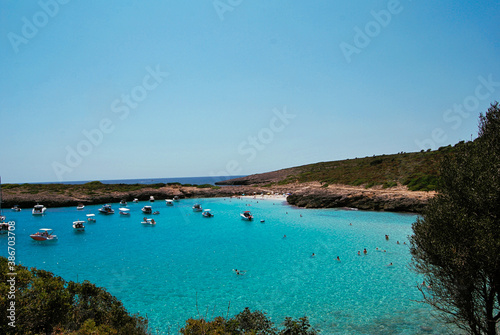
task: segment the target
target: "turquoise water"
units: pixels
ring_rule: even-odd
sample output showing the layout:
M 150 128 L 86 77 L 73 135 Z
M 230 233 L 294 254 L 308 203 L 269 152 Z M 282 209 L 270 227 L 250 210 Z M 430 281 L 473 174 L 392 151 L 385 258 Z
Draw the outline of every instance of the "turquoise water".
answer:
M 184 199 L 169 208 L 159 199 L 151 205 L 161 213 L 155 216 L 157 226 L 143 226 L 140 222 L 144 216 L 140 209 L 150 202 L 130 203 L 131 217 L 118 215 L 118 204 L 113 204 L 116 214 L 108 216 L 97 214 L 99 206 L 87 206 L 83 212 L 73 207 L 49 208 L 43 217 L 33 217 L 28 209 L 17 213 L 6 211 L 7 219 L 16 221 L 16 241 L 17 261 L 26 266 L 46 269 L 67 280 L 80 281 L 87 280 L 105 287 L 122 301 L 129 312 L 147 315 L 153 328 L 165 333 L 175 333 L 189 317 L 205 316 L 234 315 L 248 307 L 265 311 L 274 322 L 279 323 L 287 316 L 295 317 L 308 316 L 312 324 L 324 334 L 445 334 L 451 332 L 431 317 L 430 308 L 414 301 L 421 298 L 416 286 L 422 280 L 408 270 L 410 258 L 407 242 L 415 215 L 330 209 L 310 210 L 294 208 L 277 200 L 226 199 Z M 60 240 L 45 244 L 31 240 L 29 234 L 40 228 L 53 228 Z M 85 232 L 75 233 L 71 225 L 74 220 L 84 219 L 86 213 L 96 213 L 97 223 L 87 223 Z M 216 217 L 205 218 L 190 209 L 197 202 L 212 210 Z M 250 222 L 241 220 L 239 214 L 245 210 L 251 210 L 257 220 Z M 7 256 L 7 240 L 4 234 L 0 239 L 0 255 Z M 237 275 L 232 269 L 244 270 L 245 275 Z M 365 247 L 368 255 L 362 254 Z

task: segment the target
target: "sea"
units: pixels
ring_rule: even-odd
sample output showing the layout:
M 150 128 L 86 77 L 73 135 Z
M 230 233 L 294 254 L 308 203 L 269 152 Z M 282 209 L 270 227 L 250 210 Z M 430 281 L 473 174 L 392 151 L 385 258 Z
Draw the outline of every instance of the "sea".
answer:
M 137 313 L 148 318 L 151 329 L 159 334 L 177 334 L 188 318 L 212 319 L 217 316 L 231 317 L 248 308 L 265 312 L 275 325 L 280 325 L 286 317 L 297 318 L 307 316 L 312 326 L 323 334 L 449 334 L 458 332 L 441 323 L 429 306 L 420 302 L 422 296 L 418 289 L 423 279 L 410 270 L 409 237 L 412 233 L 411 226 L 418 216 L 411 214 L 333 209 L 306 209 L 293 207 L 278 199 L 265 199 L 257 197 L 182 199 L 168 207 L 165 201 L 129 203 L 130 216 L 119 215 L 119 203 L 111 204 L 116 213 L 112 215 L 99 214 L 100 205 L 86 206 L 82 211 L 74 207 L 48 208 L 44 216 L 33 216 L 27 208 L 19 212 L 4 210 L 7 220 L 15 223 L 15 251 L 17 263 L 50 271 L 68 281 L 89 281 L 105 288 L 123 302 L 129 313 Z M 41 228 L 51 228 L 58 237 L 57 242 L 36 242 L 28 236 Z M 151 205 L 160 214 L 147 216 L 156 219 L 155 227 L 141 224 L 144 215 L 141 210 L 144 205 Z M 85 232 L 77 232 L 71 227 L 74 220 L 86 220 L 86 214 L 95 214 L 96 223 L 86 223 Z M 200 203 L 204 209 L 211 209 L 214 217 L 206 218 L 191 209 L 195 203 Z M 7 256 L 8 235 L 0 235 L 0 256 Z M 243 221 L 239 215 L 248 209 L 255 216 L 254 221 Z
M 105 184 L 141 184 L 172 183 L 177 182 L 182 184 L 186 184 L 199 185 L 208 184 L 215 185 L 216 182 L 222 181 L 235 178 L 243 177 L 246 175 L 235 175 L 231 176 L 216 176 L 194 177 L 161 178 L 153 178 L 131 179 L 100 180 L 99 181 Z M 86 181 L 73 181 L 51 182 L 43 182 L 39 184 L 51 184 L 55 183 L 64 184 L 76 184 L 74 185 L 85 184 L 94 180 L 90 180 Z

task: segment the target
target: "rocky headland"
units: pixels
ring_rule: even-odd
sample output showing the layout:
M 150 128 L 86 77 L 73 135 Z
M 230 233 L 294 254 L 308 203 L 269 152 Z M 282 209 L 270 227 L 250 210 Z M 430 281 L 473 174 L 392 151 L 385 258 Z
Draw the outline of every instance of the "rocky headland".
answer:
M 220 187 L 208 186 L 203 187 L 175 185 L 167 185 L 151 187 L 145 185 L 134 187 L 101 184 L 96 187 L 87 187 L 83 185 L 55 185 L 26 184 L 8 188 L 3 190 L 2 208 L 9 208 L 17 204 L 22 208 L 31 208 L 38 203 L 51 207 L 75 206 L 80 203 L 86 205 L 110 203 L 115 203 L 122 200 L 131 201 L 136 198 L 142 201 L 148 200 L 151 195 L 157 200 L 172 199 L 175 195 L 182 199 L 193 198 L 225 197 L 240 196 L 244 194 L 248 196 L 267 194 L 286 194 L 286 200 L 291 205 L 307 208 L 330 208 L 345 207 L 366 210 L 420 213 L 430 199 L 434 196 L 435 192 L 409 191 L 403 186 L 386 189 L 374 187 L 367 189 L 361 186 L 333 185 L 325 186 L 318 182 L 310 182 L 308 183 L 292 183 L 284 185 L 262 186 L 258 184 Z

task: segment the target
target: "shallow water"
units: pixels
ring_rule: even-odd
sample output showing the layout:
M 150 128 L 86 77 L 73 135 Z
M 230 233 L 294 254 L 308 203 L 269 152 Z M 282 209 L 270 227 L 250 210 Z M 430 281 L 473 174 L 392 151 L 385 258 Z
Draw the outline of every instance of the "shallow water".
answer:
M 119 204 L 112 204 L 117 214 L 106 216 L 98 213 L 99 206 L 87 206 L 82 212 L 73 207 L 49 208 L 43 217 L 33 217 L 30 210 L 6 213 L 7 219 L 16 221 L 16 245 L 17 261 L 28 267 L 43 268 L 67 280 L 80 281 L 87 280 L 104 287 L 123 302 L 129 312 L 148 316 L 151 327 L 165 333 L 175 333 L 188 318 L 200 316 L 235 315 L 246 307 L 264 311 L 276 323 L 282 322 L 285 316 L 297 317 L 308 316 L 312 325 L 324 334 L 447 334 L 451 332 L 432 317 L 428 306 L 414 301 L 421 298 L 416 286 L 423 281 L 408 269 L 410 258 L 407 242 L 416 215 L 331 209 L 308 210 L 295 208 L 274 200 L 216 198 L 212 199 L 183 199 L 171 207 L 158 200 L 151 205 L 161 214 L 154 216 L 157 226 L 143 226 L 140 222 L 144 216 L 140 209 L 150 202 L 130 203 L 131 217 L 118 215 Z M 58 242 L 43 243 L 32 241 L 28 235 L 40 228 L 52 228 L 59 238 Z M 97 223 L 86 223 L 86 232 L 73 232 L 72 221 L 85 218 L 86 213 L 96 213 Z M 205 218 L 190 208 L 197 201 L 216 215 L 212 218 Z M 250 209 L 256 218 L 252 223 L 241 220 L 239 213 Z M 7 256 L 7 239 L 4 234 L 0 239 L 0 255 Z M 243 271 L 244 275 L 236 275 L 234 268 Z M 368 253 L 363 255 L 364 247 Z

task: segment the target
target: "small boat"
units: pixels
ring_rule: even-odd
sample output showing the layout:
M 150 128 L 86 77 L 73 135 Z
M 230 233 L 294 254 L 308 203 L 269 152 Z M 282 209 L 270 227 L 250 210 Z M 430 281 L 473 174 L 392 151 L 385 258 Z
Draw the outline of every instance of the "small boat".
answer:
M 145 220 L 141 222 L 144 225 L 156 225 L 156 221 L 154 219 L 148 218 L 146 219 L 145 217 Z
M 173 197 L 174 202 L 175 201 L 179 201 L 180 200 L 179 195 L 178 197 L 177 195 Z
M 151 214 L 153 215 L 157 215 L 161 213 L 158 211 L 156 211 Z
M 150 202 L 154 202 L 155 201 L 154 196 L 150 196 L 149 200 Z
M 77 231 L 83 231 L 85 230 L 84 221 L 80 221 L 80 220 L 78 221 L 74 221 L 73 224 L 73 228 Z
M 9 224 L 6 222 L 1 222 L 0 225 L 0 234 L 7 234 L 9 230 Z
M 108 204 L 104 204 L 102 208 L 99 208 L 99 212 L 106 215 L 113 214 L 114 214 L 114 210 L 110 207 L 112 206 Z
M 167 206 L 173 206 L 173 200 L 169 199 L 166 199 L 165 201 Z
M 192 208 L 193 210 L 193 211 L 197 212 L 201 212 L 202 211 L 202 207 L 201 204 L 197 203 L 195 204 L 194 204 Z
M 152 212 L 152 207 L 150 206 L 145 206 L 142 208 L 142 212 L 145 214 L 151 214 Z
M 202 212 L 202 216 L 208 218 L 210 218 L 214 216 L 213 212 L 212 214 L 210 209 L 206 209 Z
M 21 211 L 21 207 L 20 209 L 19 205 L 14 205 L 11 209 L 16 212 L 17 212 Z
M 123 198 L 120 202 L 120 206 L 127 206 L 127 200 L 126 202 Z
M 244 220 L 250 221 L 253 220 L 253 217 L 250 211 L 244 211 L 244 212 L 240 214 L 241 218 Z
M 265 223 L 265 220 L 263 219 L 259 221 L 262 223 Z
M 87 221 L 90 223 L 94 223 L 96 222 L 95 215 L 96 214 L 89 214 L 85 215 L 87 216 Z
M 39 232 L 30 235 L 30 236 L 33 240 L 40 241 L 57 241 L 57 236 L 52 234 L 52 231 L 54 230 L 47 228 L 43 228 L 39 230 Z
M 32 210 L 32 214 L 35 215 L 43 215 L 45 213 L 46 209 L 47 208 L 42 205 L 38 204 L 37 205 L 36 204 Z
M 81 203 L 79 203 L 77 207 L 77 210 L 82 210 L 86 207 Z
M 139 200 L 136 198 L 134 198 L 133 201 L 133 203 L 138 203 Z
M 130 209 L 126 208 L 122 208 L 124 207 L 120 208 L 119 209 L 119 213 L 120 215 L 124 215 L 126 216 L 130 215 Z

